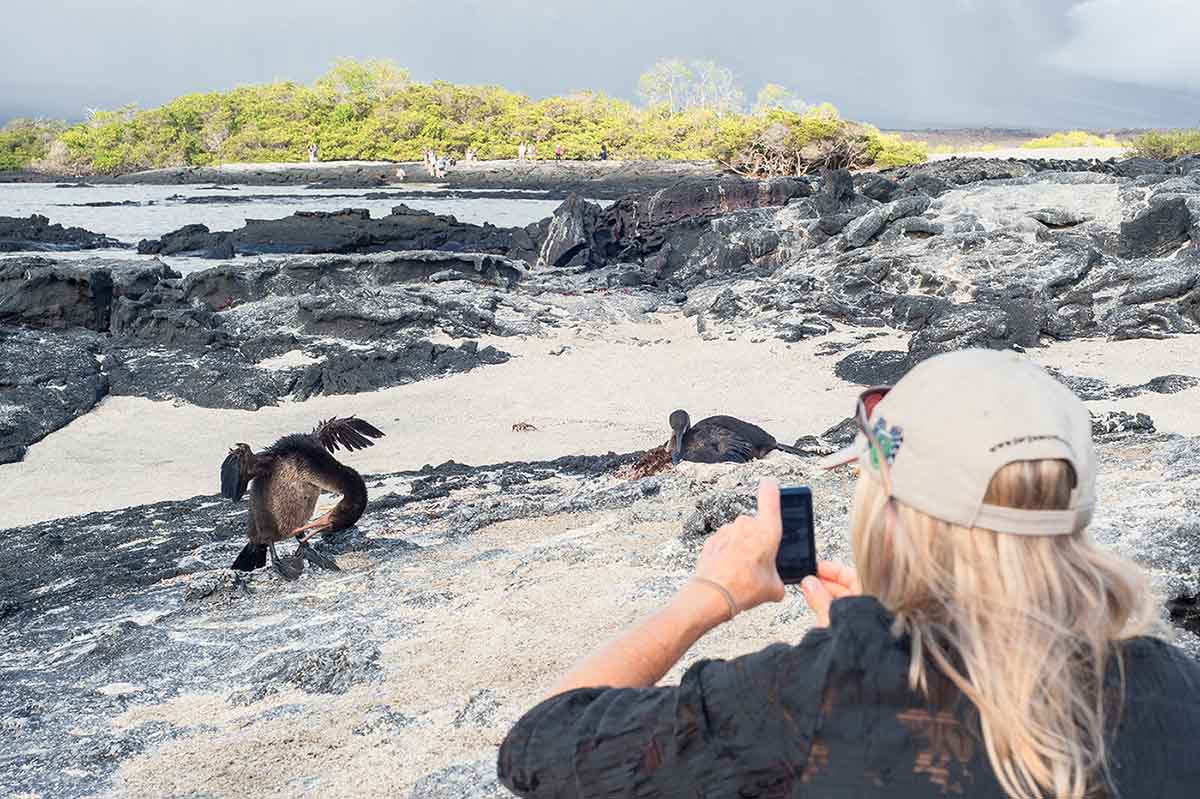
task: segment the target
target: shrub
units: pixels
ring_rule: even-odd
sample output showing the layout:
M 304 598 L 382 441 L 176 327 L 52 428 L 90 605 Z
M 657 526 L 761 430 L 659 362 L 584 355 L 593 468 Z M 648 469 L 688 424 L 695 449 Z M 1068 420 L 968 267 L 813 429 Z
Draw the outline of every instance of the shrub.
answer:
M 907 141 L 895 134 L 885 134 L 873 127 L 843 120 L 832 105 L 822 104 L 798 113 L 774 109 L 759 117 L 747 119 L 741 140 L 728 143 L 721 160 L 736 171 L 747 175 L 762 176 L 803 174 L 819 168 L 852 168 L 872 165 L 895 166 L 924 162 L 929 157 L 925 143 Z
M 61 131 L 55 161 L 74 171 L 114 173 L 177 165 L 204 165 L 221 162 L 303 161 L 310 144 L 316 142 L 322 159 L 419 160 L 427 149 L 461 155 L 470 146 L 484 159 L 516 157 L 519 142 L 536 143 L 543 158 L 551 157 L 556 145 L 562 144 L 565 158 L 596 158 L 603 143 L 613 158 L 724 160 L 755 174 L 790 174 L 820 165 L 901 164 L 925 159 L 923 147 L 844 120 L 828 103 L 798 111 L 772 107 L 751 115 L 698 104 L 675 112 L 662 103 L 643 109 L 593 91 L 535 100 L 499 87 L 413 82 L 406 72 L 385 61 L 341 61 L 311 86 L 287 82 L 237 87 L 229 92 L 185 94 L 155 109 L 126 108 L 95 113 L 88 121 Z
M 1036 138 L 1024 143 L 1022 147 L 1031 149 L 1050 148 L 1108 147 L 1110 148 L 1125 147 L 1126 144 L 1110 136 L 1101 136 L 1081 130 L 1073 130 L 1068 132 L 1057 132 L 1041 138 Z
M 927 142 L 905 140 L 900 135 L 882 133 L 871 128 L 868 133 L 869 151 L 874 165 L 882 167 L 906 166 L 927 161 L 929 153 Z
M 10 170 L 23 169 L 46 157 L 50 145 L 66 127 L 64 123 L 42 120 L 14 119 L 0 129 L 0 170 Z
M 1163 159 L 1193 154 L 1200 154 L 1200 129 L 1187 130 L 1153 131 L 1140 135 L 1133 140 L 1131 151 L 1133 155 L 1150 158 Z

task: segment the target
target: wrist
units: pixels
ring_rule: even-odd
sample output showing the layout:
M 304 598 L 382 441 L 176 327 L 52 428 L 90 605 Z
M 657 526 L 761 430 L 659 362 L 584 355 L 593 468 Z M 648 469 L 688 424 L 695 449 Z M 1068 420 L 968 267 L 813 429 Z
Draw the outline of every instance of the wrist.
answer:
M 687 620 L 690 626 L 698 630 L 701 635 L 730 619 L 730 611 L 728 603 L 720 591 L 711 585 L 689 579 L 677 592 L 671 604 L 672 608 Z

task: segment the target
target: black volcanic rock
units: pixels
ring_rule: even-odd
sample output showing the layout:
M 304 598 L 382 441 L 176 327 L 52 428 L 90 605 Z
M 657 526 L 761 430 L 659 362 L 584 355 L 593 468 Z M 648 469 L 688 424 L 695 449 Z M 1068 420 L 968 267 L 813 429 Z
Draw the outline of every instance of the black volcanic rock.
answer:
M 109 382 L 99 363 L 100 342 L 95 334 L 85 330 L 47 332 L 0 325 L 0 463 L 9 463 L 21 460 L 29 446 L 90 410 L 108 393 Z
M 18 324 L 51 328 L 81 327 L 100 332 L 108 330 L 113 299 L 123 297 L 136 298 L 158 285 L 160 281 L 179 277 L 161 262 L 140 263 L 107 260 L 61 261 L 38 257 L 19 257 L 0 261 L 0 323 Z
M 666 280 L 690 260 L 708 259 L 716 266 L 705 273 L 731 271 L 745 264 L 753 254 L 739 247 L 724 247 L 721 234 L 712 235 L 707 223 L 711 220 L 728 218 L 742 211 L 785 206 L 790 200 L 810 196 L 813 191 L 807 181 L 791 178 L 779 178 L 762 181 L 728 177 L 711 180 L 689 180 L 649 194 L 626 196 L 603 209 L 572 196 L 557 209 L 543 235 L 539 262 L 560 266 L 601 266 L 619 263 L 643 263 L 658 280 Z
M 122 243 L 107 236 L 76 227 L 65 228 L 60 224 L 51 224 L 47 217 L 35 214 L 26 219 L 0 216 L 0 252 L 76 250 L 125 247 Z
M 1139 157 L 1132 157 L 1116 163 L 1114 167 L 1114 173 L 1123 177 L 1134 178 L 1149 175 L 1165 175 L 1172 171 L 1170 165 L 1158 159 Z
M 590 258 L 590 247 L 598 221 L 602 215 L 601 207 L 572 194 L 554 212 L 541 247 L 538 259 L 540 263 L 558 267 L 589 263 Z
M 878 202 L 885 203 L 891 201 L 900 190 L 900 185 L 891 179 L 877 173 L 872 173 L 859 177 L 856 181 L 859 193 Z
M 902 187 L 906 185 L 905 180 L 913 177 L 920 176 L 919 180 L 924 181 L 933 178 L 950 185 L 957 186 L 988 180 L 1005 179 L 1031 176 L 1039 170 L 1039 163 L 1029 160 L 951 157 L 952 158 L 884 171 L 885 176 L 900 183 Z M 923 186 L 922 190 L 928 192 Z
M 295 380 L 294 374 L 285 371 L 275 372 L 259 369 L 236 348 L 217 346 L 194 350 L 165 351 L 136 346 L 113 346 L 106 353 L 105 370 L 110 382 L 110 394 L 117 396 L 135 396 L 161 401 L 181 400 L 203 407 L 228 409 L 253 410 L 277 404 L 280 399 L 288 395 Z
M 220 319 L 208 309 L 165 303 L 157 294 L 141 299 L 118 298 L 113 310 L 110 332 L 119 346 L 141 345 L 174 349 L 196 348 L 229 341 L 229 336 L 220 329 Z
M 1168 254 L 1189 240 L 1193 226 L 1193 221 L 1185 199 L 1179 197 L 1151 204 L 1151 207 L 1134 218 L 1121 224 L 1117 254 L 1124 258 L 1151 257 Z
M 905 373 L 909 366 L 909 355 L 905 352 L 889 350 L 860 350 L 849 354 L 837 363 L 834 370 L 836 375 L 845 381 L 865 386 L 890 385 L 896 383 Z
M 486 224 L 481 226 L 460 222 L 452 216 L 439 215 L 398 205 L 386 216 L 374 220 L 367 210 L 347 209 L 339 211 L 300 211 L 283 219 L 263 220 L 248 219 L 244 227 L 228 232 L 211 232 L 205 225 L 188 225 L 157 240 L 147 240 L 139 244 L 139 252 L 146 254 L 190 254 L 211 258 L 226 258 L 237 255 L 304 254 L 435 250 L 506 255 L 531 261 L 537 252 L 524 229 L 499 228 Z
M 480 349 L 477 342 L 469 341 L 457 347 L 435 344 L 428 341 L 415 341 L 400 349 L 380 348 L 368 351 L 342 351 L 317 364 L 306 367 L 292 388 L 296 399 L 303 400 L 318 394 L 351 394 L 408 383 L 435 375 L 467 371 L 481 365 L 503 363 L 509 360 L 509 355 L 490 346 Z
M 825 170 L 822 174 L 822 186 L 815 196 L 814 201 L 818 213 L 823 217 L 846 212 L 858 201 L 853 178 L 850 172 L 844 168 L 839 170 Z
M 97 331 L 107 330 L 113 293 L 112 278 L 108 271 L 74 264 L 62 264 L 34 259 L 26 262 L 0 262 L 0 294 L 5 298 L 0 310 L 0 322 L 54 328 L 81 327 Z
M 189 224 L 156 240 L 142 240 L 138 245 L 137 250 L 140 255 L 199 255 L 205 257 L 215 257 L 216 250 L 224 241 L 224 234 L 213 233 L 204 224 Z
M 1154 421 L 1146 414 L 1142 413 L 1132 414 L 1122 411 L 1109 411 L 1099 414 L 1092 414 L 1092 428 L 1093 436 L 1097 438 L 1111 438 L 1131 434 L 1146 435 L 1156 432 Z

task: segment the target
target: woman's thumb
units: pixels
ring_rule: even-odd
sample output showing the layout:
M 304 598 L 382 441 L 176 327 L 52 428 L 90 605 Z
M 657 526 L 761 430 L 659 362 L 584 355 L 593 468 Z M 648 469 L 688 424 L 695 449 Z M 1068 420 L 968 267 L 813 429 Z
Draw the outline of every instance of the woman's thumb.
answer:
M 833 599 L 832 595 L 818 578 L 809 575 L 801 583 L 801 589 L 808 604 L 816 616 L 816 626 L 826 628 L 829 624 L 829 609 Z

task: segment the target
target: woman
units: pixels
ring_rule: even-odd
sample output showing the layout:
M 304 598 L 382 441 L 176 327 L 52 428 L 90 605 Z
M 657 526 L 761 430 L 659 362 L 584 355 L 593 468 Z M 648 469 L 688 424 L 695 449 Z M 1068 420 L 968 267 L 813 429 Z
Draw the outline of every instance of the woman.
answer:
M 860 432 L 854 447 L 831 460 L 830 466 L 859 460 L 860 474 L 849 522 L 858 570 L 826 562 L 801 586 L 817 623 L 798 645 L 779 643 L 733 660 L 696 662 L 677 686 L 653 687 L 701 635 L 745 610 L 785 597 L 773 563 L 781 532 L 777 486 L 760 484 L 757 515 L 727 524 L 706 542 L 693 577 L 667 606 L 578 665 L 510 731 L 499 753 L 499 776 L 512 791 L 527 797 L 1021 797 L 1196 797 L 1200 785 L 1200 666 L 1171 645 L 1145 635 L 1157 613 L 1136 567 L 1096 548 L 1086 530 L 1094 504 L 1095 464 L 1087 409 L 1048 374 L 1014 353 L 969 350 L 935 357 L 917 366 L 894 387 L 868 390 L 855 408 Z

